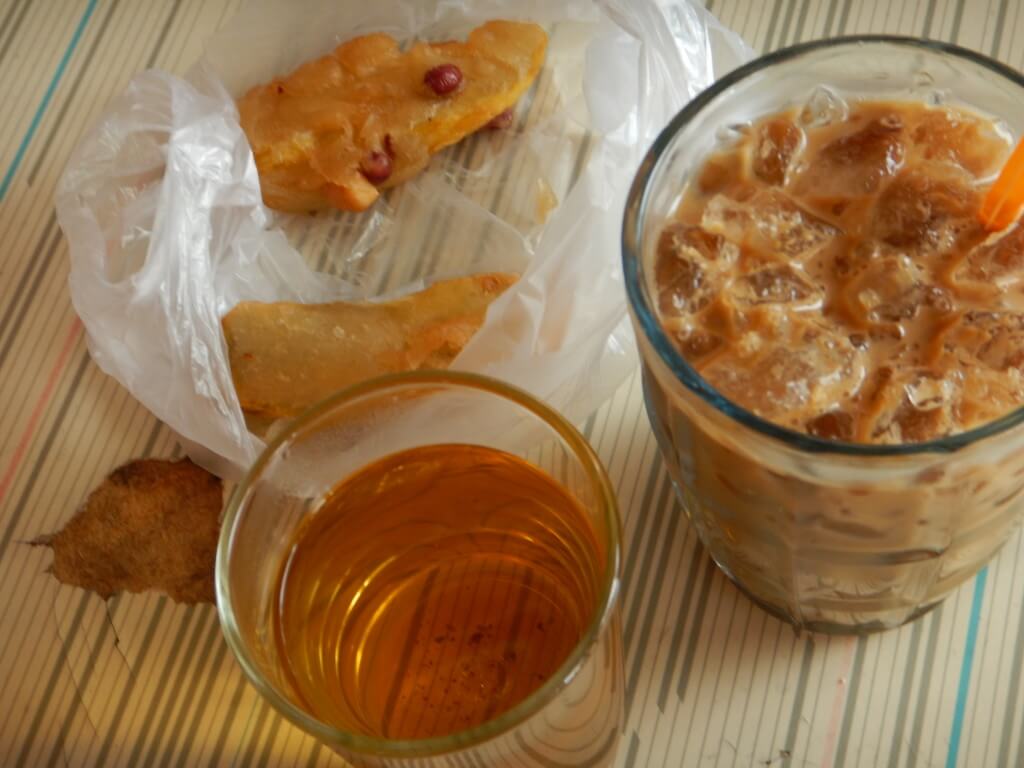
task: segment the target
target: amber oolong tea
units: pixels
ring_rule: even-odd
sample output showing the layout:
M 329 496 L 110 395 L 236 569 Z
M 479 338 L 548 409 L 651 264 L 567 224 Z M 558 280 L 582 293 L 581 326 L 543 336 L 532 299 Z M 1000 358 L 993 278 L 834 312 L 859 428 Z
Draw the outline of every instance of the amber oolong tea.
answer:
M 491 720 L 529 696 L 556 672 L 582 637 L 597 610 L 606 555 L 584 510 L 561 484 L 525 460 L 499 450 L 475 445 L 443 444 L 405 450 L 372 463 L 339 484 L 296 533 L 278 580 L 273 623 L 279 652 L 292 688 L 311 714 L 340 728 L 379 738 L 419 739 L 452 734 Z

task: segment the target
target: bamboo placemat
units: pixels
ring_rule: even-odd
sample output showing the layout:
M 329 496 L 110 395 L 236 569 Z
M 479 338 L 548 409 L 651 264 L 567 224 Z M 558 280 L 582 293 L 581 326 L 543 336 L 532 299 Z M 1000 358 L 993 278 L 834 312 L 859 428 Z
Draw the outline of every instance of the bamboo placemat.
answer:
M 122 596 L 107 602 L 58 585 L 44 573 L 50 554 L 25 542 L 60 526 L 97 482 L 119 463 L 142 455 L 169 456 L 178 451 L 173 435 L 91 362 L 67 293 L 67 250 L 52 210 L 56 180 L 80 134 L 134 73 L 151 66 L 181 73 L 198 56 L 204 38 L 235 10 L 237 0 L 0 0 L 0 429 L 0 764 L 5 766 L 100 765 L 323 765 L 341 762 L 278 717 L 243 679 L 223 641 L 213 607 L 181 607 L 160 596 Z M 638 381 L 634 377 L 584 425 L 617 487 L 626 522 L 627 549 L 624 600 L 628 725 L 617 759 L 618 766 L 740 766 L 1023 765 L 1024 578 L 1023 539 L 1017 535 L 989 567 L 928 616 L 900 630 L 862 639 L 799 635 L 754 607 L 715 570 L 675 503 L 642 410 Z M 763 52 L 801 40 L 854 32 L 896 32 L 955 41 L 1020 67 L 1024 59 L 1024 4 L 1016 0 L 712 0 L 712 12 Z

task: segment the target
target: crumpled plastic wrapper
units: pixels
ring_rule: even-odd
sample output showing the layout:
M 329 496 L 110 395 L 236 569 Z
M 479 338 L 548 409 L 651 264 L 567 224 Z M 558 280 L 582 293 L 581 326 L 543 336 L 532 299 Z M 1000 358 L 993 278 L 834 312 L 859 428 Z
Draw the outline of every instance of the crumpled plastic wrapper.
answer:
M 220 318 L 240 300 L 313 302 L 387 297 L 419 288 L 433 280 L 486 271 L 518 271 L 523 277 L 491 306 L 485 322 L 451 367 L 495 376 L 522 388 L 581 421 L 615 389 L 635 366 L 635 345 L 628 325 L 620 259 L 620 226 L 626 194 L 638 163 L 658 132 L 689 99 L 753 52 L 698 5 L 684 0 L 571 0 L 567 2 L 492 0 L 313 0 L 301 3 L 276 1 L 249 5 L 210 39 L 205 57 L 183 78 L 152 70 L 135 77 L 78 145 L 57 187 L 56 210 L 70 247 L 72 301 L 88 332 L 89 350 L 97 363 L 180 435 L 193 458 L 221 476 L 236 478 L 252 463 L 263 443 L 249 432 L 232 383 Z M 547 58 L 539 79 L 519 103 L 511 130 L 482 132 L 437 155 L 427 170 L 360 214 L 333 212 L 303 217 L 272 212 L 262 204 L 257 171 L 233 101 L 253 85 L 269 80 L 359 34 L 382 31 L 402 40 L 462 38 L 472 28 L 491 18 L 533 20 L 551 35 Z

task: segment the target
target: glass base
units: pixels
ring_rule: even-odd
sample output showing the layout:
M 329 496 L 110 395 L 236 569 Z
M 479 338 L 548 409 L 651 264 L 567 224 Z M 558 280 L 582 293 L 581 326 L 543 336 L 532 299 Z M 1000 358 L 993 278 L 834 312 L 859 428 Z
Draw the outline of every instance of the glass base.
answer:
M 797 632 L 805 631 L 829 635 L 866 636 L 894 629 L 914 621 L 938 606 L 945 598 L 914 608 L 906 618 L 896 623 L 888 623 L 881 621 L 871 621 L 859 624 L 849 624 L 827 621 L 799 621 L 782 609 L 757 597 L 709 552 L 709 556 L 719 569 L 743 595 L 761 609 L 772 616 L 794 627 Z
M 793 614 L 784 602 L 765 599 L 765 589 L 753 589 L 728 564 L 733 553 L 720 541 L 714 541 L 707 528 L 716 530 L 722 516 L 716 512 L 701 514 L 701 501 L 683 491 L 682 482 L 684 457 L 689 460 L 695 446 L 691 441 L 696 434 L 688 421 L 680 420 L 687 428 L 672 432 L 670 419 L 661 417 L 671 411 L 657 399 L 662 395 L 646 368 L 643 368 L 643 392 L 647 415 L 670 479 L 680 510 L 694 527 L 703 547 L 718 567 L 745 596 L 766 612 L 799 630 L 832 635 L 869 635 L 900 627 L 919 618 L 938 605 L 962 583 L 973 576 L 991 557 L 994 551 L 986 552 L 963 565 L 957 573 L 948 575 L 939 583 L 930 580 L 931 594 L 923 595 L 928 601 L 919 604 L 893 597 L 879 598 L 875 606 L 854 599 L 844 606 L 842 596 L 797 605 L 796 610 L 803 606 L 810 615 L 802 618 Z M 779 553 L 768 548 L 763 550 L 767 561 Z M 876 564 L 865 559 L 865 570 Z M 907 568 L 921 567 L 921 563 L 913 562 Z M 684 437 L 678 445 L 673 439 L 679 436 Z M 864 582 L 871 582 L 866 574 Z

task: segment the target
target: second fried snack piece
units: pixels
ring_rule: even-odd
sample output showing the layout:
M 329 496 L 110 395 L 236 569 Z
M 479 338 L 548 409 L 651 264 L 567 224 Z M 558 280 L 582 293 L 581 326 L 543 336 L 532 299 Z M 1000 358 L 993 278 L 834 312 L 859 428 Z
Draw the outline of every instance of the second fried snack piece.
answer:
M 433 154 L 485 126 L 511 108 L 538 75 L 546 51 L 547 35 L 537 24 L 493 20 L 471 31 L 466 42 L 417 43 L 404 53 L 392 37 L 376 33 L 352 39 L 325 56 L 302 65 L 289 75 L 251 89 L 238 102 L 240 121 L 253 149 L 265 203 L 273 209 L 303 212 L 332 206 L 343 210 L 364 211 L 378 198 L 379 190 L 394 186 L 421 172 Z
M 382 374 L 409 370 L 446 368 L 484 321 L 488 305 L 518 278 L 513 274 L 493 273 L 441 281 L 421 291 L 387 302 L 341 302 L 317 304 L 242 302 L 222 319 L 233 379 L 241 405 L 248 414 L 270 419 L 292 417 L 343 387 Z

